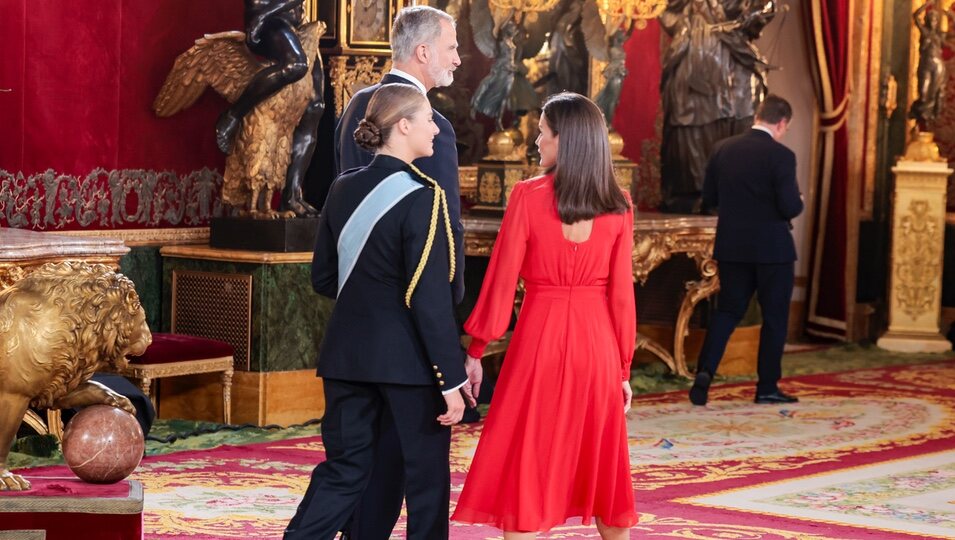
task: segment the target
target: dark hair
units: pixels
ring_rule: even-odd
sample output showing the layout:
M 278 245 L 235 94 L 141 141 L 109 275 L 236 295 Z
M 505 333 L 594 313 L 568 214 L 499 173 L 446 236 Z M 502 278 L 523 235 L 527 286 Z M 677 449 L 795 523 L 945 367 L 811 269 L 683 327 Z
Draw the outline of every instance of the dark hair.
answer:
M 779 96 L 774 94 L 769 94 L 764 99 L 756 111 L 756 119 L 769 124 L 776 124 L 784 119 L 788 121 L 792 119 L 792 109 L 790 104 L 786 100 Z
M 608 213 L 624 213 L 630 206 L 615 179 L 605 120 L 599 108 L 589 99 L 577 93 L 563 92 L 549 97 L 543 107 L 543 115 L 549 128 L 559 137 L 556 164 L 547 172 L 553 172 L 557 209 L 562 222 L 570 224 Z
M 374 92 L 368 104 L 365 116 L 359 123 L 354 135 L 356 143 L 367 150 L 374 152 L 388 142 L 394 125 L 404 118 L 410 118 L 421 108 L 422 104 L 428 104 L 427 99 L 417 87 L 408 84 L 398 83 L 392 83 L 383 85 Z

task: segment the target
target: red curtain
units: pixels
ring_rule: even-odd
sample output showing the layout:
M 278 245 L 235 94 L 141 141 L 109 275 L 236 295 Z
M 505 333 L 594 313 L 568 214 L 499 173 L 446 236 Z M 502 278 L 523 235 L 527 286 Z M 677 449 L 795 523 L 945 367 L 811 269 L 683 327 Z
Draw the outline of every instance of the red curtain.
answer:
M 659 90 L 661 67 L 661 35 L 659 23 L 654 19 L 647 22 L 646 28 L 636 29 L 624 45 L 628 74 L 623 83 L 620 100 L 612 122 L 613 127 L 624 139 L 623 155 L 638 165 L 639 174 L 635 174 L 634 199 L 640 210 L 653 210 L 657 208 L 660 196 L 659 179 L 659 135 L 656 124 L 660 108 Z
M 241 29 L 243 4 L 240 0 L 71 0 L 0 0 L 0 47 L 5 53 L 0 65 L 0 90 L 0 117 L 0 171 L 25 177 L 49 170 L 58 175 L 86 178 L 98 169 L 108 172 L 120 170 L 171 171 L 180 176 L 205 168 L 222 171 L 224 160 L 214 144 L 213 123 L 226 103 L 210 90 L 189 110 L 167 119 L 156 118 L 150 107 L 176 56 L 190 47 L 202 34 Z
M 817 98 L 820 108 L 821 127 L 816 150 L 818 167 L 812 180 L 815 184 L 816 204 L 814 209 L 813 238 L 807 331 L 813 334 L 844 338 L 847 330 L 847 304 L 855 300 L 847 298 L 846 275 L 847 251 L 847 191 L 849 182 L 848 163 L 848 133 L 846 121 L 848 115 L 849 79 L 848 62 L 849 58 L 850 12 L 849 2 L 845 0 L 806 0 L 803 4 L 806 14 L 807 27 Z
M 645 29 L 635 29 L 628 41 L 624 45 L 628 75 L 623 82 L 620 102 L 615 112 L 612 124 L 614 128 L 624 139 L 625 143 L 623 154 L 632 161 L 637 162 L 641 161 L 641 147 L 644 140 L 653 138 L 655 134 L 654 125 L 659 110 L 660 58 L 660 27 L 656 20 L 651 20 Z

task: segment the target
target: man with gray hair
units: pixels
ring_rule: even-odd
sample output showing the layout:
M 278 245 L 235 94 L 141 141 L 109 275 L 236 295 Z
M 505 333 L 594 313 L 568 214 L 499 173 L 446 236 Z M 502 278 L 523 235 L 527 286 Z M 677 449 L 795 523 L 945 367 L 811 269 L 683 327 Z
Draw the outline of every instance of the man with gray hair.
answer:
M 365 114 L 372 95 L 382 84 L 399 83 L 415 86 L 423 93 L 433 88 L 447 86 L 453 82 L 453 72 L 460 64 L 454 19 L 445 12 L 425 5 L 403 8 L 396 16 L 391 33 L 393 68 L 379 83 L 354 93 L 338 122 L 335 133 L 336 173 L 371 164 L 373 155 L 356 144 L 354 133 Z M 351 518 L 344 526 L 345 537 L 354 540 L 385 540 L 389 538 L 399 516 L 405 493 L 405 469 L 399 435 L 415 437 L 414 433 L 400 433 L 393 418 L 387 410 L 380 418 L 374 465 L 367 486 L 349 486 L 349 492 L 361 491 L 361 500 L 353 497 L 304 503 L 286 531 L 286 538 L 330 538 L 324 517 L 335 515 L 334 522 L 342 522 L 351 513 Z M 450 122 L 435 110 L 432 118 L 441 132 L 434 138 L 434 155 L 414 161 L 414 165 L 437 182 L 446 191 L 456 255 L 456 270 L 452 285 L 452 296 L 456 304 L 463 298 L 463 227 L 461 223 L 456 137 Z M 409 519 L 407 537 L 438 540 L 448 538 L 449 477 L 441 481 L 441 468 L 436 460 L 434 470 L 420 472 L 434 479 L 434 493 L 415 493 L 409 504 Z M 481 380 L 480 362 L 465 364 L 470 384 L 479 384 Z M 441 449 L 446 459 L 450 447 Z M 437 490 L 443 483 L 443 493 Z M 311 500 L 307 492 L 305 500 Z
M 402 83 L 417 86 L 424 94 L 436 87 L 449 86 L 453 81 L 453 73 L 461 63 L 457 48 L 455 19 L 443 11 L 427 6 L 414 6 L 399 10 L 392 28 L 391 39 L 393 68 L 377 84 L 356 92 L 351 99 L 338 122 L 335 133 L 336 175 L 347 169 L 369 165 L 373 155 L 355 143 L 353 134 L 364 115 L 371 97 L 381 84 Z M 451 292 L 455 303 L 460 303 L 464 295 L 463 271 L 464 267 L 463 244 L 463 227 L 460 216 L 460 192 L 458 172 L 458 156 L 454 129 L 448 120 L 438 112 L 434 110 L 434 120 L 440 131 L 434 141 L 434 152 L 432 156 L 415 160 L 414 165 L 437 182 L 446 191 L 456 251 L 456 270 Z

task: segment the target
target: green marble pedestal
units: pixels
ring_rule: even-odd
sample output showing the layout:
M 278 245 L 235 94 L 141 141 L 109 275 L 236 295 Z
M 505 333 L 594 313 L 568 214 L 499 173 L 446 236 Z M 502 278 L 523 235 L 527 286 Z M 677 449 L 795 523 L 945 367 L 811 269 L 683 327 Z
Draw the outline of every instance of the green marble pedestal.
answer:
M 291 424 L 322 416 L 324 405 L 320 381 L 314 374 L 315 361 L 334 302 L 312 292 L 310 280 L 311 252 L 280 253 L 226 250 L 194 245 L 162 247 L 164 291 L 168 291 L 163 300 L 164 331 L 170 331 L 174 316 L 172 307 L 173 275 L 210 276 L 210 285 L 197 286 L 190 294 L 208 295 L 209 308 L 203 336 L 229 341 L 237 350 L 233 392 L 233 418 L 236 423 Z M 171 383 L 161 389 L 166 394 L 160 396 L 160 415 L 166 417 L 215 418 L 215 393 L 219 390 L 212 379 L 198 383 L 170 379 Z M 251 295 L 246 322 L 237 324 L 234 312 L 228 315 L 216 305 L 216 276 L 251 281 Z M 174 331 L 183 332 L 181 323 Z

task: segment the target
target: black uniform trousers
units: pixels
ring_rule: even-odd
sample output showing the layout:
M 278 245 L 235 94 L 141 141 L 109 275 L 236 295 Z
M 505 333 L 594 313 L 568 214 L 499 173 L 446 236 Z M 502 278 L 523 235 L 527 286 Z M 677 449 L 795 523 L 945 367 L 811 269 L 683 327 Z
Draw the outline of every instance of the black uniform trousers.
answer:
M 321 430 L 327 459 L 314 469 L 309 487 L 285 533 L 285 540 L 331 540 L 342 530 L 357 505 L 369 481 L 374 463 L 376 448 L 390 448 L 379 444 L 381 418 L 387 414 L 391 421 L 384 423 L 395 427 L 392 435 L 397 438 L 403 458 L 403 470 L 393 472 L 404 479 L 408 513 L 407 539 L 443 540 L 448 538 L 450 483 L 449 453 L 452 429 L 440 425 L 436 418 L 446 411 L 444 399 L 433 385 L 419 386 L 352 382 L 325 378 L 323 382 L 326 402 L 326 411 Z
M 750 300 L 755 291 L 763 318 L 758 353 L 758 371 L 757 395 L 764 395 L 778 391 L 777 383 L 781 377 L 781 361 L 787 333 L 789 310 L 794 280 L 794 262 L 776 264 L 729 262 L 719 261 L 720 288 L 717 308 L 709 323 L 703 346 L 700 353 L 697 370 L 715 374 L 730 337 L 747 310 Z

